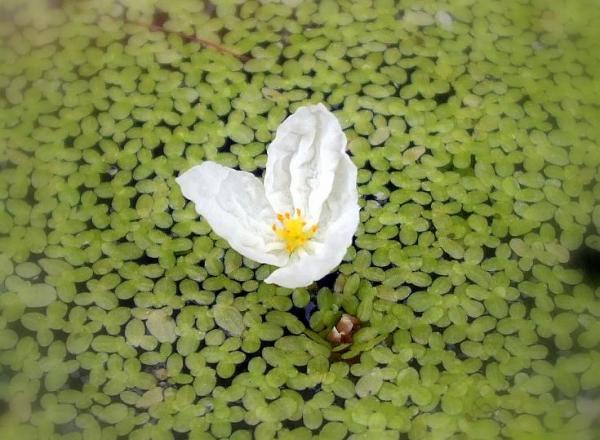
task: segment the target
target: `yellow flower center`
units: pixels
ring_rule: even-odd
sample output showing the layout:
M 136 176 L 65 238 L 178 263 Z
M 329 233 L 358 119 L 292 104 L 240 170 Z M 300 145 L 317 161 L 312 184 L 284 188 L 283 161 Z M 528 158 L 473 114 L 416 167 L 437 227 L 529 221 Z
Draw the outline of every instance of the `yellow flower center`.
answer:
M 287 251 L 291 253 L 305 244 L 308 240 L 314 236 L 318 229 L 317 225 L 313 225 L 307 228 L 307 224 L 301 214 L 301 209 L 296 209 L 294 217 L 288 212 L 281 214 L 277 214 L 277 219 L 280 224 L 280 227 L 275 223 L 271 226 L 276 235 L 285 242 Z

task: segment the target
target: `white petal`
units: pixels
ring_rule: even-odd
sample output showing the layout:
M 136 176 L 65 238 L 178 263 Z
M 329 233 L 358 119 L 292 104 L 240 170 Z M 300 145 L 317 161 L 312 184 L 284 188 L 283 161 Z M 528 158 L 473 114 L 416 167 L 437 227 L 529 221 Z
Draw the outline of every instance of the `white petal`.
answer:
M 267 152 L 268 157 L 265 175 L 265 188 L 267 197 L 277 212 L 292 211 L 297 208 L 301 209 L 309 221 L 316 223 L 319 218 L 323 203 L 330 194 L 338 163 L 345 154 L 347 140 L 336 117 L 321 104 L 301 107 L 281 124 L 277 130 L 276 137 L 269 146 Z
M 359 222 L 359 214 L 358 195 L 356 187 L 357 169 L 348 156 L 343 156 L 338 165 L 332 190 L 329 197 L 324 203 L 318 232 L 307 248 L 307 252 L 299 252 L 292 257 L 287 265 L 274 271 L 265 281 L 285 287 L 292 288 L 304 287 L 326 275 L 341 262 L 346 251 L 352 242 L 352 238 Z
M 250 173 L 234 170 L 212 162 L 208 161 L 187 171 L 176 179 L 184 196 L 195 203 L 196 211 L 205 218 L 216 233 L 229 242 L 230 246 L 243 255 L 258 262 L 281 266 L 287 262 L 288 257 L 282 249 L 273 249 L 273 242 L 276 238 L 270 227 L 275 220 L 275 213 L 266 198 L 263 185 L 260 180 Z

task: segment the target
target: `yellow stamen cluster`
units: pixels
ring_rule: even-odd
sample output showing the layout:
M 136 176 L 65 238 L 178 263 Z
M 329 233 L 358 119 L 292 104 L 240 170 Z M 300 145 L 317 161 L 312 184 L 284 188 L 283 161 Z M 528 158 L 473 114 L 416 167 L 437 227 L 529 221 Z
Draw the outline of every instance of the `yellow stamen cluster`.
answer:
M 300 209 L 296 209 L 294 217 L 288 212 L 282 214 L 278 214 L 277 219 L 281 225 L 279 228 L 275 222 L 272 226 L 272 229 L 278 237 L 285 242 L 287 251 L 291 253 L 306 243 L 317 232 L 318 226 L 314 225 L 310 227 L 306 227 L 307 223 L 302 216 Z

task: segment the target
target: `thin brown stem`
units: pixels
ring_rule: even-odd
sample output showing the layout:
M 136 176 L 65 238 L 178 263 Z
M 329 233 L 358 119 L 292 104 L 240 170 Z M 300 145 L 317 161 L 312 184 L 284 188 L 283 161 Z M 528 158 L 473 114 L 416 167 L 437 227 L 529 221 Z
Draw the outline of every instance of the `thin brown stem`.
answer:
M 160 31 L 169 34 L 173 34 L 178 36 L 187 42 L 194 42 L 202 45 L 233 56 L 243 61 L 248 61 L 248 56 L 240 53 L 221 45 L 221 44 L 205 39 L 192 34 L 187 34 L 182 32 L 165 29 L 162 23 L 157 24 L 144 22 L 133 20 L 123 19 L 124 23 L 137 25 L 148 29 L 152 31 Z M 113 16 L 112 19 L 116 20 Z

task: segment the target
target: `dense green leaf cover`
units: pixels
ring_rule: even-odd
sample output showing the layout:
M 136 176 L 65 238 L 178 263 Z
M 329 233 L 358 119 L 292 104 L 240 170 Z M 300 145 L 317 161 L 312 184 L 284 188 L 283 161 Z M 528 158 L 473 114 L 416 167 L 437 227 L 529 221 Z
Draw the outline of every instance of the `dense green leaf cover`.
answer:
M 244 0 L 46 1 L 5 0 L 0 20 L 0 317 L 0 438 L 5 439 L 295 439 L 595 439 L 600 435 L 600 286 L 584 263 L 600 251 L 600 144 L 600 9 L 596 1 L 454 0 L 334 0 L 289 2 Z M 280 122 L 301 104 L 324 102 L 338 117 L 349 140 L 348 149 L 357 167 L 362 220 L 353 243 L 338 271 L 306 289 L 289 290 L 262 283 L 273 268 L 243 258 L 217 237 L 183 197 L 173 178 L 205 159 L 262 175 L 266 148 Z M 324 337 L 343 312 L 359 317 L 362 324 L 351 345 L 332 347 Z M 202 44 L 201 38 L 218 43 L 241 57 Z

